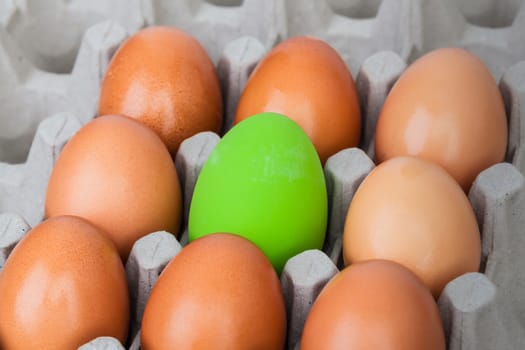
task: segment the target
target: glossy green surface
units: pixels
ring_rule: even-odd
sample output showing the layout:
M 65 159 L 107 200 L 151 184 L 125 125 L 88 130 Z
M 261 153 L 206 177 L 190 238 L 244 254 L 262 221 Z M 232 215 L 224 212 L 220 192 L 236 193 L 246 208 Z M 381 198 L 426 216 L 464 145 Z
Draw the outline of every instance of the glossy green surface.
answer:
M 210 233 L 221 232 L 233 233 L 246 237 L 263 250 L 279 273 L 289 258 L 307 249 L 322 248 L 326 229 L 328 205 L 323 169 L 315 149 L 308 137 L 296 123 L 281 115 L 273 113 L 263 113 L 249 118 L 238 124 L 227 133 L 218 144 L 205 164 L 198 178 L 190 207 L 189 220 L 189 241 Z

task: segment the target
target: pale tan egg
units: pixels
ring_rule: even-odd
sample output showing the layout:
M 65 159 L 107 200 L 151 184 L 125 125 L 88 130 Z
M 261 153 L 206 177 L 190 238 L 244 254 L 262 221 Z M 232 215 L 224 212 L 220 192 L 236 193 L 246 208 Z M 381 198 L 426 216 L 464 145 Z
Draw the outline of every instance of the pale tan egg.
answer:
M 344 257 L 347 264 L 373 259 L 387 259 L 400 263 L 415 273 L 431 291 L 434 297 L 438 298 L 442 290 L 449 281 L 465 273 L 478 271 L 481 257 L 480 233 L 474 212 L 467 197 L 455 180 L 444 170 L 433 163 L 413 157 L 397 157 L 383 162 L 368 175 L 359 187 L 350 204 L 344 226 L 343 249 Z
M 381 162 L 396 156 L 415 156 L 435 162 L 447 170 L 467 193 L 477 175 L 483 170 L 496 163 L 504 161 L 507 144 L 507 121 L 503 101 L 496 82 L 483 62 L 471 53 L 459 48 L 447 48 L 433 51 L 421 57 L 409 66 L 392 88 L 386 99 L 379 116 L 375 139 L 375 156 L 377 161 Z

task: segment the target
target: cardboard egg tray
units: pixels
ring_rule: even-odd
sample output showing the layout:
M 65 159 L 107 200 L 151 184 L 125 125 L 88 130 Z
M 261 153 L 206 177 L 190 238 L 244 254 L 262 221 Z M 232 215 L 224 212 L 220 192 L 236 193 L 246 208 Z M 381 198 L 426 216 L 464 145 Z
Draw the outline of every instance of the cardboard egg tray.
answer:
M 506 163 L 494 165 L 480 173 L 470 191 L 469 198 L 476 213 L 482 236 L 482 271 L 461 276 L 447 284 L 438 302 L 447 338 L 448 349 L 525 349 L 525 189 L 523 173 L 525 169 L 525 121 L 525 62 L 525 3 L 520 0 L 348 0 L 266 0 L 130 0 L 103 1 L 73 0 L 0 0 L 0 269 L 13 248 L 28 230 L 43 219 L 44 199 L 48 178 L 62 147 L 79 128 L 95 116 L 101 80 L 112 55 L 127 36 L 148 25 L 173 25 L 188 31 L 202 43 L 216 64 L 223 89 L 226 112 L 224 130 L 231 128 L 238 98 L 251 71 L 269 49 L 284 38 L 297 35 L 313 35 L 326 40 L 340 53 L 356 79 L 363 116 L 363 140 L 360 148 L 346 149 L 331 157 L 325 166 L 330 216 L 324 249 L 307 251 L 289 259 L 281 276 L 288 315 L 287 349 L 297 349 L 305 319 L 313 302 L 323 287 L 341 268 L 341 237 L 348 206 L 359 184 L 373 168 L 373 138 L 377 117 L 387 93 L 408 63 L 431 49 L 447 46 L 461 46 L 479 55 L 499 82 L 509 120 L 509 142 Z M 136 242 L 126 265 L 132 306 L 129 349 L 140 349 L 140 322 L 147 298 L 161 271 L 187 242 L 187 232 L 178 240 L 167 232 L 154 232 Z M 184 197 L 184 222 L 187 223 L 189 204 L 199 171 L 220 137 L 207 131 L 184 141 L 175 159 Z M 102 337 L 84 345 L 81 349 L 124 349 L 116 339 Z

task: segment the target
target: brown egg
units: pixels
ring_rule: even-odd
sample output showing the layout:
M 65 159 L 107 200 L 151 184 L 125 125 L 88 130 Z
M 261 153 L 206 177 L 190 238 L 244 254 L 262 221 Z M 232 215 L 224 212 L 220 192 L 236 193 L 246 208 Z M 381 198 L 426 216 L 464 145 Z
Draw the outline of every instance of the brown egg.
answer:
M 396 261 L 408 268 L 418 276 L 437 298 L 448 282 L 464 273 L 478 271 L 481 254 L 480 233 L 473 210 L 467 197 L 453 178 L 442 168 L 430 162 L 412 157 L 398 157 L 384 162 L 375 168 L 362 182 L 350 204 L 344 228 L 343 245 L 344 260 L 347 264 L 372 259 L 384 259 Z
M 166 267 L 153 289 L 145 307 L 141 333 L 142 349 L 221 349 L 235 350 L 254 349 L 283 349 L 286 333 L 286 317 L 284 301 L 278 277 L 270 262 L 261 251 L 249 241 L 239 236 L 228 234 L 212 234 L 193 241 L 180 252 Z
M 307 318 L 301 341 L 301 350 L 340 349 L 438 350 L 445 350 L 445 338 L 437 306 L 428 290 L 424 286 L 410 271 L 396 263 L 380 260 L 356 263 L 344 269 L 329 282 L 318 296 Z
M 116 53 L 110 63 L 102 84 L 99 105 L 99 115 L 114 114 L 124 115 L 138 119 L 156 132 L 167 146 L 170 152 L 174 156 L 181 142 L 187 138 L 202 131 L 213 131 L 218 133 L 222 125 L 223 111 L 219 81 L 213 64 L 203 47 L 194 38 L 182 31 L 171 27 L 149 27 L 136 33 L 125 42 Z
M 375 144 L 376 159 L 380 162 L 396 156 L 410 155 L 420 157 L 434 162 L 442 166 L 455 178 L 465 191 L 468 191 L 476 176 L 483 170 L 494 164 L 504 160 L 507 143 L 507 122 L 503 102 L 496 82 L 484 64 L 475 56 L 462 49 L 449 48 L 436 50 L 427 54 L 416 61 L 403 73 L 390 92 L 380 113 L 377 125 Z
M 107 232 L 115 243 L 122 258 L 126 260 L 134 242 L 143 236 L 154 231 L 163 230 L 177 234 L 180 226 L 182 206 L 180 188 L 174 164 L 165 146 L 157 135 L 144 125 L 130 118 L 119 116 L 104 116 L 93 120 L 82 128 L 66 145 L 57 160 L 49 180 L 45 206 L 45 213 L 47 217 L 63 215 L 76 215 L 87 219 Z
M 105 233 L 81 218 L 69 216 L 51 218 L 33 228 L 19 243 L 8 258 L 0 276 L 0 348 L 12 350 L 21 349 L 38 349 L 71 350 L 99 336 L 112 336 L 124 343 L 128 332 L 129 311 L 128 290 L 124 268 L 117 251 L 114 245 Z
M 258 65 L 249 79 L 239 101 L 235 122 L 237 123 L 255 114 L 262 112 L 276 112 L 287 116 L 299 124 L 313 142 L 323 164 L 328 157 L 345 148 L 357 146 L 360 139 L 361 126 L 359 100 L 353 79 L 344 62 L 335 50 L 326 43 L 312 37 L 296 37 L 287 40 L 275 47 Z

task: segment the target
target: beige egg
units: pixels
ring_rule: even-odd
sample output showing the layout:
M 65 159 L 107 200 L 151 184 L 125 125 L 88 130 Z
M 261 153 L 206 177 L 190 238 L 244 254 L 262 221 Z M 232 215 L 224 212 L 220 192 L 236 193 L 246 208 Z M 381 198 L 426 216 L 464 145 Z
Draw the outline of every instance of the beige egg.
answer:
M 371 171 L 359 187 L 349 206 L 344 229 L 343 250 L 346 264 L 372 259 L 386 259 L 400 263 L 415 273 L 431 291 L 436 299 L 448 282 L 464 273 L 478 271 L 480 263 L 481 247 L 480 234 L 475 215 L 467 197 L 453 178 L 442 168 L 430 162 L 413 157 L 397 157 L 384 162 Z
M 409 66 L 392 88 L 386 99 L 379 116 L 375 139 L 375 158 L 380 162 L 398 156 L 416 156 L 437 163 L 449 172 L 467 193 L 477 175 L 483 170 L 494 164 L 504 160 L 507 144 L 507 122 L 503 101 L 496 82 L 487 68 L 479 58 L 462 49 L 448 48 L 433 51 L 421 57 Z

